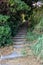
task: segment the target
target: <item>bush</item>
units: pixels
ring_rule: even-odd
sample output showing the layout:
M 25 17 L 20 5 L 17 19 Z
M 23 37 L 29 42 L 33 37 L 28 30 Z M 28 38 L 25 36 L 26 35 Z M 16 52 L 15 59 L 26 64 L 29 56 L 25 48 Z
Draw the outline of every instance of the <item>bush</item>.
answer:
M 33 12 L 31 16 L 31 26 L 33 27 L 38 24 L 40 20 L 43 16 L 43 7 L 39 8 L 35 8 L 34 7 Z
M 36 10 L 36 7 L 33 11 L 33 13 L 31 17 L 32 17 L 31 20 L 32 20 L 31 24 L 32 26 L 30 30 L 29 28 L 29 31 L 27 33 L 27 39 L 30 43 L 33 43 L 30 48 L 31 48 L 31 49 L 33 53 L 37 58 L 37 55 L 39 59 L 39 55 L 43 60 L 43 8 L 37 8 Z M 32 28 L 33 26 L 33 30 Z M 36 41 L 34 41 L 34 40 L 35 40 Z M 32 42 L 32 41 L 33 41 L 33 42 Z
M 18 19 L 18 21 L 14 19 L 16 19 L 16 18 L 12 16 L 11 17 L 8 24 L 9 24 L 9 25 L 11 29 L 11 35 L 14 36 L 17 34 L 19 27 L 21 23 Z
M 0 13 L 0 25 L 7 25 L 8 23 L 8 21 L 7 21 L 10 17 L 11 16 L 1 15 Z
M 20 25 L 25 21 L 26 21 L 25 17 L 27 17 L 27 15 L 31 8 L 23 1 L 19 0 L 9 0 L 9 2 L 8 2 L 10 6 L 9 5 L 10 15 L 10 23 L 9 24 L 11 28 L 12 34 L 14 37 L 17 32 Z M 23 13 L 23 17 L 22 15 Z
M 24 23 L 24 21 L 28 20 L 28 16 L 31 15 L 29 13 L 31 9 L 32 8 L 23 1 L 21 0 L 10 0 L 6 1 L 8 0 L 4 1 L 2 1 L 4 0 L 0 1 L 0 32 L 1 30 L 0 35 L 0 46 L 5 46 L 11 43 L 9 42 L 11 37 L 11 36 L 15 36 L 18 30 L 19 26 L 23 23 Z M 23 14 L 23 15 L 22 16 L 22 14 Z M 2 33 L 2 34 L 1 35 L 1 33 Z
M 3 26 L 0 26 L 0 48 L 2 46 L 6 46 L 11 44 L 11 34 L 10 27 L 7 25 Z
M 30 31 L 28 31 L 27 34 L 26 39 L 27 37 L 27 41 L 31 42 L 30 43 L 37 40 L 37 39 L 43 35 L 39 34 L 38 34 L 34 32 L 34 33 Z
M 11 44 L 11 32 L 10 28 L 8 24 L 8 21 L 7 21 L 9 18 L 9 16 L 3 15 L 0 14 L 0 47 L 3 46 L 5 46 Z
M 43 34 L 42 36 L 37 39 L 37 40 L 31 47 L 32 50 L 34 55 L 37 56 L 41 55 L 40 56 L 42 59 L 43 57 Z
M 33 31 L 37 33 L 43 33 L 43 15 L 39 22 L 35 27 Z

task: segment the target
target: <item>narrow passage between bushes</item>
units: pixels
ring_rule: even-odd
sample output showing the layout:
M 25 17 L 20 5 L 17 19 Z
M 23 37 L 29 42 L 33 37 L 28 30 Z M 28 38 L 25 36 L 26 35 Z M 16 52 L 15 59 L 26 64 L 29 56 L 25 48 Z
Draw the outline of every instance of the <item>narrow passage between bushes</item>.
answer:
M 25 51 L 24 47 L 26 47 L 26 43 L 25 45 L 26 41 L 26 36 L 25 38 L 27 31 L 27 23 L 26 23 L 22 25 L 21 25 L 19 29 L 19 31 L 15 37 L 13 37 L 13 44 L 14 50 L 11 54 L 3 56 L 1 56 L 2 61 L 3 59 L 7 59 L 19 57 L 23 56 L 23 53 L 24 53 L 25 56 L 25 52 L 23 52 L 23 50 L 24 49 Z

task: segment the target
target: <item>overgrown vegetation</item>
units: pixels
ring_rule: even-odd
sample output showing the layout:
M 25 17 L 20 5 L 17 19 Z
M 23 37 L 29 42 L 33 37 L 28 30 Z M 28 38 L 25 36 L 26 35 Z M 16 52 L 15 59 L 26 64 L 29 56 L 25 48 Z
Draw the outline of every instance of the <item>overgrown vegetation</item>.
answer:
M 6 46 L 7 44 L 7 47 L 10 43 L 11 45 L 11 34 L 10 27 L 7 25 L 3 25 L 5 26 L 0 26 L 0 48 L 2 46 Z
M 21 1 L 21 0 L 6 0 L 5 2 L 4 0 L 0 1 L 0 30 L 1 32 L 0 32 L 0 46 L 4 46 L 8 44 L 11 44 L 12 42 L 9 42 L 11 38 L 11 37 L 15 36 L 17 34 L 19 27 L 22 23 L 26 22 L 26 20 L 28 20 L 29 17 L 30 15 L 29 13 L 30 13 L 31 7 L 25 3 L 24 1 Z M 2 34 L 1 34 L 2 33 Z M 9 43 L 8 43 L 9 42 Z
M 39 56 L 40 55 L 39 59 L 40 58 L 42 58 L 43 56 L 43 35 L 40 37 L 38 37 L 37 42 L 36 40 L 35 44 L 32 45 L 31 48 L 35 56 Z
M 33 53 L 35 56 L 39 56 L 39 54 L 42 59 L 43 55 L 43 7 L 39 8 L 37 8 L 33 9 L 33 13 L 31 17 L 32 18 L 31 22 L 32 20 L 31 28 L 28 28 L 27 35 L 27 40 L 32 44 L 31 48 Z
M 33 1 L 31 0 L 1 0 L 0 3 L 0 47 L 12 44 L 11 39 L 11 37 L 15 36 L 17 33 L 20 25 L 26 22 L 26 20 L 30 21 L 28 22 L 29 26 L 28 24 L 29 27 L 27 33 L 27 37 L 26 35 L 27 40 L 31 43 L 33 43 L 33 44 L 31 47 L 32 50 L 34 54 L 34 55 L 38 56 L 41 52 L 41 56 L 43 56 L 42 52 L 43 50 L 43 43 L 42 45 L 43 41 L 43 6 L 39 8 L 37 7 L 34 8 L 32 5 Z M 34 0 L 34 2 L 37 2 L 39 0 Z M 26 54 L 25 53 L 23 50 L 24 53 L 22 54 Z M 35 40 L 34 44 L 33 42 Z M 29 23 L 30 23 L 30 24 L 29 25 Z
M 5 46 L 11 44 L 11 30 L 9 26 L 7 21 L 9 18 L 9 16 L 4 15 L 0 15 L 0 47 L 3 46 Z

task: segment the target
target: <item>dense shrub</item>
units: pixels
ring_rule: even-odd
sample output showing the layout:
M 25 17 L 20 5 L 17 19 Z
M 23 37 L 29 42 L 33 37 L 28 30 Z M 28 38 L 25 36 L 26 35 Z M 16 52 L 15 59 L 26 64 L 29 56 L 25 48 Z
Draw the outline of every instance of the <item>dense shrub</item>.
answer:
M 32 44 L 31 47 L 30 47 L 33 53 L 36 57 L 41 58 L 43 59 L 43 7 L 39 8 L 34 8 L 33 10 L 33 14 L 31 16 L 31 22 L 32 20 L 31 25 L 31 29 L 28 29 L 27 36 L 27 40 L 30 41 L 28 42 Z M 33 27 L 33 28 L 32 29 L 32 27 Z
M 31 8 L 23 1 L 19 0 L 9 0 L 8 4 L 9 4 L 10 16 L 10 24 L 9 22 L 12 32 L 13 37 L 14 36 L 18 30 L 19 26 L 24 22 L 26 21 L 26 18 L 25 17 L 27 17 L 27 19 L 29 18 L 27 16 L 29 15 L 28 12 L 29 12 Z
M 8 23 L 8 21 L 7 21 L 10 17 L 11 16 L 1 15 L 0 13 L 0 25 L 7 25 Z
M 16 18 L 14 17 L 12 15 L 8 21 L 10 21 L 8 23 L 11 29 L 11 33 L 13 37 L 14 36 L 17 34 L 19 27 L 22 22 L 19 21 L 19 18 Z M 18 20 L 15 20 L 16 19 Z
M 43 17 L 42 17 L 39 22 L 34 28 L 31 32 L 31 30 L 27 32 L 27 39 L 29 42 L 30 44 L 31 42 L 31 46 L 30 47 L 34 55 L 34 56 L 39 57 L 37 59 L 41 58 L 42 60 L 43 58 Z
M 10 27 L 7 25 L 3 26 L 0 26 L 0 48 L 2 46 L 6 46 L 11 44 L 11 34 Z
M 34 32 L 30 31 L 28 31 L 27 34 L 26 39 L 27 37 L 27 41 L 31 42 L 30 43 L 37 40 L 37 39 L 43 35 L 39 34 L 38 34 Z
M 8 24 L 8 21 L 7 21 L 9 18 L 9 16 L 3 15 L 0 14 L 0 47 L 3 46 L 5 46 L 11 44 L 11 32 L 10 28 Z
M 0 36 L 1 38 L 0 38 L 0 46 L 4 46 L 8 44 L 10 44 L 9 40 L 10 41 L 10 38 L 11 36 L 15 36 L 17 34 L 19 27 L 22 23 L 24 23 L 25 21 L 28 20 L 28 16 L 30 16 L 29 12 L 30 13 L 31 7 L 29 7 L 29 5 L 26 4 L 24 1 L 21 1 L 21 0 L 2 0 L 0 1 L 0 30 L 1 32 L 0 32 Z M 3 32 L 2 31 L 3 31 Z M 2 34 L 1 34 L 2 33 Z M 8 42 L 9 42 L 9 43 Z
M 37 39 L 37 40 L 31 47 L 32 50 L 34 55 L 37 56 L 39 57 L 37 58 L 42 58 L 43 60 L 43 34 L 42 36 Z
M 43 33 L 43 15 L 42 17 L 37 25 L 35 26 L 34 31 L 34 32 L 39 33 Z
M 43 16 L 43 7 L 41 8 L 35 8 L 34 7 L 33 12 L 30 18 L 31 20 L 31 26 L 34 28 L 35 25 L 39 23 L 40 20 Z

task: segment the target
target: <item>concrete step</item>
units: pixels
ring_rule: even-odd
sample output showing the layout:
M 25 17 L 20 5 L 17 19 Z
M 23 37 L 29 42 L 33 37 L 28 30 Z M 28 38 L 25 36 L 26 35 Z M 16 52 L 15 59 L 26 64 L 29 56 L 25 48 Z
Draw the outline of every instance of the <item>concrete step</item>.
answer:
M 1 60 L 10 59 L 19 58 L 17 57 L 22 57 L 23 55 L 19 53 L 18 53 L 15 51 L 9 55 L 1 56 Z
M 15 37 L 12 39 L 25 39 L 25 35 L 24 37 Z
M 14 42 L 21 42 L 27 40 L 25 39 L 13 39 Z
M 30 49 L 31 48 L 24 48 L 20 49 L 14 49 L 14 50 L 11 54 L 7 55 L 0 56 L 2 57 L 0 59 L 3 60 L 12 59 L 24 57 L 29 55 L 30 56 L 31 55 L 32 57 L 32 53 Z
M 22 42 L 20 41 L 21 42 L 17 41 L 12 43 L 15 45 L 16 43 L 16 45 L 19 44 L 25 44 L 27 42 L 23 41 Z
M 14 45 L 13 47 L 17 49 L 20 48 L 18 49 L 23 48 L 30 47 L 32 45 L 28 44 L 25 43 L 25 44 Z
M 26 33 L 27 32 L 22 33 L 24 32 L 21 32 L 17 34 L 20 35 L 25 35 Z
M 26 35 L 24 34 L 19 34 L 14 37 L 22 37 L 20 36 L 24 37 Z

